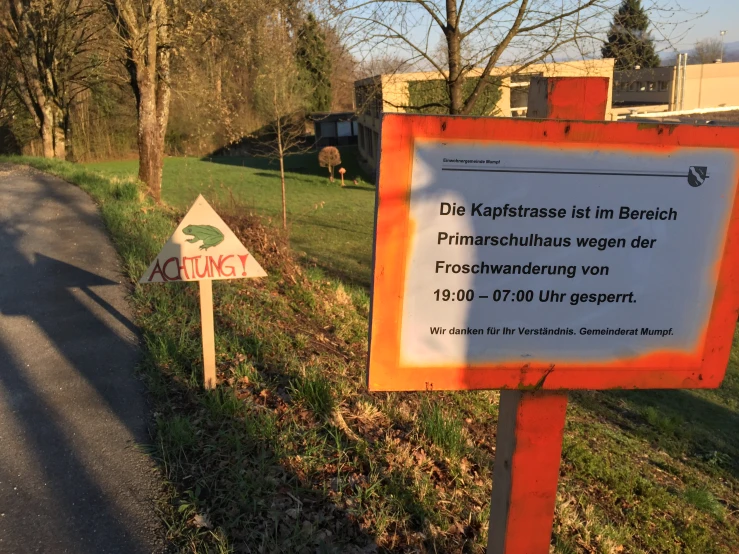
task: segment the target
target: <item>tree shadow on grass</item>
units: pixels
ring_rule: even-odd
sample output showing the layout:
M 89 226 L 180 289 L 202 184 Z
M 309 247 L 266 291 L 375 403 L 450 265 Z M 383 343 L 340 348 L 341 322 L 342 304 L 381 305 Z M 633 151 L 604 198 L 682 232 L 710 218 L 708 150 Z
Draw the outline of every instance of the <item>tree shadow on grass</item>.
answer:
M 676 459 L 686 458 L 693 463 L 700 464 L 702 469 L 721 468 L 739 479 L 739 443 L 736 439 L 736 434 L 739 429 L 739 412 L 712 401 L 697 391 L 681 390 L 646 390 L 632 391 L 572 392 L 572 400 L 592 413 L 608 420 L 632 435 L 659 447 Z
M 370 287 L 371 257 L 361 256 L 344 253 L 341 257 L 344 263 L 338 264 L 334 261 L 335 252 L 316 251 L 311 247 L 311 243 L 293 239 L 292 241 L 298 251 L 304 251 L 303 262 L 319 269 L 328 277 L 336 279 L 346 284 L 366 289 Z
M 291 172 L 286 173 L 286 184 L 298 182 L 307 183 L 313 185 L 320 185 L 324 183 L 316 183 L 315 178 L 305 178 L 300 176 L 300 172 L 291 171 Z M 259 171 L 254 173 L 255 176 L 272 179 L 279 181 L 280 177 L 279 172 L 273 173 Z M 326 186 L 332 185 L 327 178 L 325 184 Z
M 375 194 L 375 190 L 367 187 L 363 187 L 351 185 L 344 185 L 346 186 L 340 188 L 347 190 L 358 190 L 368 192 L 368 193 Z
M 317 151 L 312 151 L 307 153 L 290 154 L 284 158 L 285 172 L 323 177 L 328 181 L 329 174 L 327 168 L 318 166 Z M 207 155 L 200 160 L 220 164 L 262 170 L 268 170 L 279 171 L 278 161 L 259 156 L 231 155 Z M 359 163 L 359 152 L 357 146 L 340 146 L 339 149 L 341 157 L 341 162 L 340 166 L 346 169 L 345 179 L 350 181 L 358 177 L 369 184 L 374 184 L 374 180 L 363 171 Z
M 360 485 L 347 479 L 336 482 L 326 479 L 324 490 L 313 489 L 305 475 L 293 468 L 293 454 L 283 450 L 285 421 L 278 420 L 290 401 L 288 390 L 290 380 L 285 373 L 264 368 L 261 373 L 270 380 L 270 387 L 263 388 L 247 380 L 238 381 L 231 386 L 221 385 L 216 391 L 205 391 L 184 385 L 182 377 L 159 371 L 150 360 L 148 376 L 154 390 L 166 391 L 167 405 L 161 407 L 156 444 L 157 454 L 182 503 L 177 509 L 192 517 L 204 517 L 218 537 L 236 552 L 276 552 L 338 554 L 369 554 L 379 551 L 374 539 L 358 525 L 358 519 L 329 497 L 341 498 L 341 492 Z M 241 337 L 245 353 L 251 350 L 260 342 L 259 337 L 249 335 Z M 191 360 L 182 370 L 199 376 L 201 368 Z M 200 533 L 203 543 L 212 546 L 213 535 L 204 527 Z M 320 434 L 330 435 L 330 429 L 317 422 Z

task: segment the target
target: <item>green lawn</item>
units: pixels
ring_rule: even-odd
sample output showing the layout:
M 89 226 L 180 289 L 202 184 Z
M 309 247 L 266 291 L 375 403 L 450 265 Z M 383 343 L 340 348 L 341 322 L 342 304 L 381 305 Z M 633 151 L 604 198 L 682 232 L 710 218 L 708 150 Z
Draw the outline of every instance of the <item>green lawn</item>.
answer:
M 357 147 L 341 147 L 342 166 L 346 168 L 346 187 L 341 189 L 338 178 L 333 184 L 329 182 L 327 169 L 318 166 L 316 153 L 294 155 L 287 158 L 286 196 L 291 244 L 296 251 L 327 272 L 351 283 L 368 286 L 370 274 L 375 189 L 361 173 L 356 161 Z M 231 157 L 215 157 L 210 159 L 184 158 L 167 158 L 164 165 L 163 182 L 163 199 L 176 208 L 187 209 L 200 192 L 209 200 L 228 198 L 229 190 L 240 204 L 270 219 L 275 226 L 281 225 L 281 199 L 279 173 L 276 163 L 263 158 Z M 123 178 L 135 175 L 138 167 L 137 160 L 89 163 L 85 166 L 109 176 Z
M 298 270 L 286 248 L 263 248 L 266 231 L 236 212 L 225 216 L 270 275 L 267 279 L 219 281 L 214 284 L 218 391 L 203 391 L 198 298 L 196 284 L 139 285 L 137 280 L 176 225 L 176 214 L 141 199 L 135 182 L 111 182 L 71 164 L 37 159 L 11 160 L 29 163 L 78 184 L 94 196 L 122 259 L 144 351 L 142 366 L 156 415 L 152 452 L 168 482 L 168 494 L 159 507 L 170 538 L 180 552 L 361 553 L 485 553 L 499 397 L 498 391 L 402 393 L 369 393 L 365 386 L 369 297 L 364 287 L 349 287 L 316 269 Z M 736 336 L 726 379 L 720 389 L 705 391 L 581 391 L 570 393 L 552 541 L 554 554 L 737 554 L 739 545 L 739 350 Z M 170 188 L 177 182 L 172 169 L 180 167 L 180 192 L 188 189 L 185 166 L 245 176 L 250 171 L 189 160 L 169 160 Z M 106 171 L 126 173 L 133 166 L 106 164 Z

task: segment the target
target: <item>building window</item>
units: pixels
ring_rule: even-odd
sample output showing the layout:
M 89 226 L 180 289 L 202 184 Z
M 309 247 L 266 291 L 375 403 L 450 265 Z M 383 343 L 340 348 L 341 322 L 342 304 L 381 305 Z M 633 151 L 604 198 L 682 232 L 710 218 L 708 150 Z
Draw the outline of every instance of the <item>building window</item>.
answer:
M 656 89 L 656 83 L 651 81 L 647 82 L 647 90 L 650 91 L 655 91 Z
M 359 149 L 363 151 L 365 147 L 364 144 L 364 127 L 360 124 L 358 124 L 358 143 Z
M 375 117 L 379 117 L 383 110 L 382 94 L 381 85 L 370 85 L 366 86 L 356 87 L 355 94 L 356 110 L 358 114 L 369 114 Z
M 510 80 L 511 86 L 528 86 L 532 78 L 536 76 L 543 76 L 543 72 L 536 72 L 532 73 L 521 73 L 512 75 Z
M 533 77 L 539 77 L 544 76 L 542 72 L 517 74 L 511 76 L 510 81 L 510 108 L 513 110 L 527 107 L 530 84 Z
M 350 137 L 353 135 L 352 130 L 352 121 L 336 121 L 336 137 Z
M 336 127 L 336 122 L 332 121 L 325 121 L 320 123 L 320 131 L 322 138 L 332 138 L 337 136 Z
M 377 87 L 376 88 L 373 95 L 373 114 L 378 118 L 383 111 L 383 103 L 382 92 L 381 88 Z
M 669 87 L 668 82 L 663 80 L 664 81 L 659 81 L 659 91 L 663 91 L 661 92 L 667 91 Z
M 635 82 L 630 82 L 629 85 L 628 90 L 633 92 L 637 90 L 637 83 Z
M 636 86 L 637 90 L 640 91 L 645 91 L 646 89 L 645 83 L 641 82 L 642 81 L 637 81 Z
M 365 106 L 366 98 L 366 87 L 362 86 L 355 87 L 355 105 L 357 112 L 361 114 L 366 112 L 366 108 L 366 104 Z
M 524 87 L 512 88 L 510 92 L 510 105 L 511 109 L 524 108 L 528 106 L 529 87 Z

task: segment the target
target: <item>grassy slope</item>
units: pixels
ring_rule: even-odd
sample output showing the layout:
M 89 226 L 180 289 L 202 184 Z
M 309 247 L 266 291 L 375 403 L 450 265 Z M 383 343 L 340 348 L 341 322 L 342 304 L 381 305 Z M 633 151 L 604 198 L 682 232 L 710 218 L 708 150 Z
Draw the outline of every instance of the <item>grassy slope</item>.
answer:
M 327 170 L 318 166 L 316 153 L 287 157 L 286 168 L 290 172 L 286 181 L 288 218 L 290 222 L 291 244 L 297 251 L 306 255 L 310 261 L 347 281 L 368 285 L 370 272 L 374 197 L 374 188 L 363 179 L 355 161 L 356 147 L 342 147 L 342 160 L 346 170 L 346 186 L 343 190 L 337 183 L 329 183 Z M 199 193 L 208 191 L 209 197 L 226 196 L 230 191 L 241 206 L 253 209 L 279 223 L 281 219 L 280 181 L 277 166 L 265 159 L 238 157 L 221 157 L 212 162 L 192 158 L 166 158 L 163 182 L 163 198 L 169 204 L 183 209 L 190 206 Z M 87 164 L 89 168 L 117 177 L 130 177 L 136 174 L 138 164 L 135 160 Z
M 373 543 L 392 552 L 484 552 L 497 408 L 496 392 L 404 394 L 368 394 L 363 388 L 368 298 L 363 289 L 347 287 L 314 269 L 306 271 L 294 266 L 281 243 L 249 220 L 231 216 L 227 218 L 271 275 L 263 281 L 216 282 L 215 288 L 218 369 L 226 383 L 215 394 L 200 391 L 199 319 L 194 285 L 134 286 L 132 297 L 146 347 L 145 368 L 157 411 L 155 452 L 172 484 L 171 504 L 162 508 L 173 538 L 183 551 L 292 552 L 371 552 Z M 582 392 L 571 395 L 553 540 L 555 553 L 734 553 L 739 551 L 739 440 L 739 355 L 735 347 L 725 384 L 718 391 Z M 135 280 L 173 228 L 179 214 L 140 204 L 134 184 L 114 184 L 72 166 L 35 160 L 31 163 L 81 185 L 98 201 L 130 277 Z

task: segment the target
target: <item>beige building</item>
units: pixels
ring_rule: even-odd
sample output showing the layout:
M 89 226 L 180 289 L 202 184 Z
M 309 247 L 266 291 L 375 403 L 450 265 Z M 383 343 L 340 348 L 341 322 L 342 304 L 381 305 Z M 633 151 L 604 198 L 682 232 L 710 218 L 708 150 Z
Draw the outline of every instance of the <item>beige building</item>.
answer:
M 739 106 L 739 62 L 674 66 L 614 72 L 613 106 L 662 106 L 664 111 L 684 111 L 731 106 Z
M 356 107 L 358 116 L 358 142 L 360 154 L 368 164 L 374 167 L 377 161 L 381 119 L 382 113 L 419 113 L 419 109 L 413 109 L 411 101 L 412 89 L 434 82 L 440 86 L 444 86 L 438 72 L 417 72 L 380 75 L 356 81 L 354 85 Z M 525 115 L 528 98 L 529 82 L 533 76 L 552 77 L 604 77 L 613 78 L 614 61 L 610 59 L 537 64 L 529 66 L 522 70 L 513 66 L 496 68 L 492 76 L 501 76 L 500 96 L 494 105 L 485 106 L 485 112 L 479 115 L 513 117 Z M 481 70 L 471 71 L 469 77 L 473 78 L 481 74 Z M 611 103 L 611 98 L 609 93 L 609 112 Z

